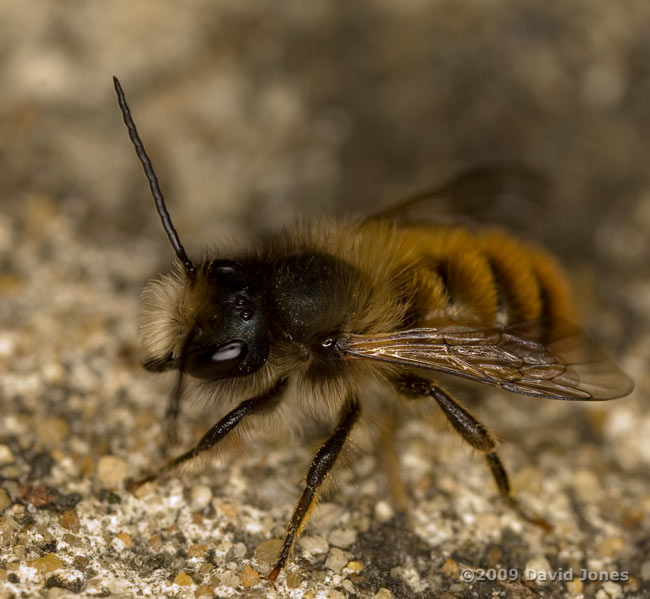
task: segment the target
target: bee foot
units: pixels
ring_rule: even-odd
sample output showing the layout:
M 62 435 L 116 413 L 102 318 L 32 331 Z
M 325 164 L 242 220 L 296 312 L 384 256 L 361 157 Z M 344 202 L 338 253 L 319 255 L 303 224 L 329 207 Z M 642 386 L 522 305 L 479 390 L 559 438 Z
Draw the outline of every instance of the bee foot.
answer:
M 542 529 L 546 532 L 551 532 L 553 529 L 553 525 L 542 517 L 530 512 L 524 508 L 522 506 L 517 500 L 513 499 L 509 502 L 520 517 L 530 523 Z
M 275 588 L 275 582 L 280 573 L 283 568 L 282 564 L 277 564 L 274 568 L 266 577 L 266 579 L 270 581 L 273 585 Z
M 135 494 L 141 487 L 147 483 L 152 482 L 158 477 L 155 475 L 149 475 L 146 477 L 138 480 L 132 481 L 127 481 L 126 487 L 127 491 L 131 493 L 131 494 Z

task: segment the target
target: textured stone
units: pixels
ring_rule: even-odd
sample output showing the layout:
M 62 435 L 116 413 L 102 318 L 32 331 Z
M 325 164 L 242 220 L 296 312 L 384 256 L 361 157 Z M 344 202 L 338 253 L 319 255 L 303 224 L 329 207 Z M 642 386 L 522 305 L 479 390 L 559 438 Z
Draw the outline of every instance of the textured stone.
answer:
M 189 586 L 194 584 L 192 578 L 183 571 L 181 571 L 175 577 L 173 583 L 182 586 Z
M 30 562 L 30 566 L 35 568 L 42 574 L 46 574 L 63 567 L 63 563 L 61 559 L 54 554 L 48 553 L 42 557 L 37 559 Z
M 240 573 L 240 579 L 243 587 L 251 587 L 256 585 L 259 583 L 260 579 L 259 573 L 250 567 L 246 565 Z
M 99 461 L 97 467 L 97 477 L 101 484 L 108 488 L 113 488 L 119 486 L 126 477 L 127 471 L 127 465 L 125 461 L 117 456 L 103 456 Z

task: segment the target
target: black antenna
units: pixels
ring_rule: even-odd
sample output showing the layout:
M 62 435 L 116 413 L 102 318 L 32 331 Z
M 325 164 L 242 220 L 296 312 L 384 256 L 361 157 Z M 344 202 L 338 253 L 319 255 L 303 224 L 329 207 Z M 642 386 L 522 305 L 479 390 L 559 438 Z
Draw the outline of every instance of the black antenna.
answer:
M 181 262 L 191 280 L 195 279 L 196 268 L 187 255 L 182 245 L 166 208 L 163 196 L 154 170 L 140 138 L 133 120 L 122 88 L 118 79 L 113 77 L 114 84 L 123 118 L 128 130 L 130 138 L 135 148 L 138 157 L 141 162 L 148 181 L 157 211 L 161 219 L 163 227 L 177 256 Z

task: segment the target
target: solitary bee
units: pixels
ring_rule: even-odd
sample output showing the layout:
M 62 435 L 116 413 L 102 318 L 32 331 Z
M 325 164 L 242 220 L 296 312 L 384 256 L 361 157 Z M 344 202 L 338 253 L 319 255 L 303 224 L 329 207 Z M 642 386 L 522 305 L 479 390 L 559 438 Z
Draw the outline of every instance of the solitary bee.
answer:
M 113 78 L 125 124 L 148 179 L 155 205 L 179 262 L 175 270 L 148 285 L 143 336 L 148 358 L 144 366 L 152 372 L 179 371 L 166 416 L 173 433 L 185 375 L 194 381 L 195 390 L 230 410 L 192 449 L 168 463 L 165 467 L 135 484 L 140 485 L 214 448 L 228 435 L 267 421 L 279 433 L 290 424 L 304 425 L 307 419 L 334 422 L 328 438 L 316 453 L 306 476 L 305 486 L 290 521 L 278 561 L 268 577 L 276 580 L 325 482 L 369 404 L 368 390 L 379 386 L 409 402 L 434 399 L 458 434 L 484 456 L 503 498 L 526 517 L 544 526 L 545 521 L 527 516 L 513 497 L 505 469 L 496 451 L 496 442 L 488 430 L 435 380 L 436 372 L 454 375 L 521 394 L 552 399 L 593 401 L 617 398 L 630 393 L 633 383 L 579 330 L 565 275 L 549 255 L 493 229 L 472 229 L 446 224 L 420 224 L 404 217 L 404 209 L 421 200 L 443 195 L 462 195 L 468 186 L 490 182 L 489 174 L 475 170 L 422 197 L 415 197 L 398 207 L 362 221 L 305 225 L 264 238 L 247 251 L 211 255 L 196 264 L 188 257 L 171 222 L 153 168 L 141 142 L 118 80 Z

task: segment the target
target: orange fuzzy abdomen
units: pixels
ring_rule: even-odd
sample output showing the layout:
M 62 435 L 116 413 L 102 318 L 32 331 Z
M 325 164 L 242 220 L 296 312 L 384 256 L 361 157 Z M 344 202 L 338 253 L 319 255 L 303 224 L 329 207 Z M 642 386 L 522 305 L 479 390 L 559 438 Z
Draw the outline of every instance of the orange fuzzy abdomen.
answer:
M 412 263 L 407 294 L 411 295 L 416 316 L 415 326 L 433 326 L 441 322 L 480 323 L 487 326 L 505 325 L 536 320 L 554 321 L 559 319 L 575 322 L 575 315 L 566 278 L 557 263 L 544 252 L 518 242 L 501 232 L 489 230 L 474 233 L 463 229 L 406 227 L 395 232 L 402 237 L 404 252 Z

